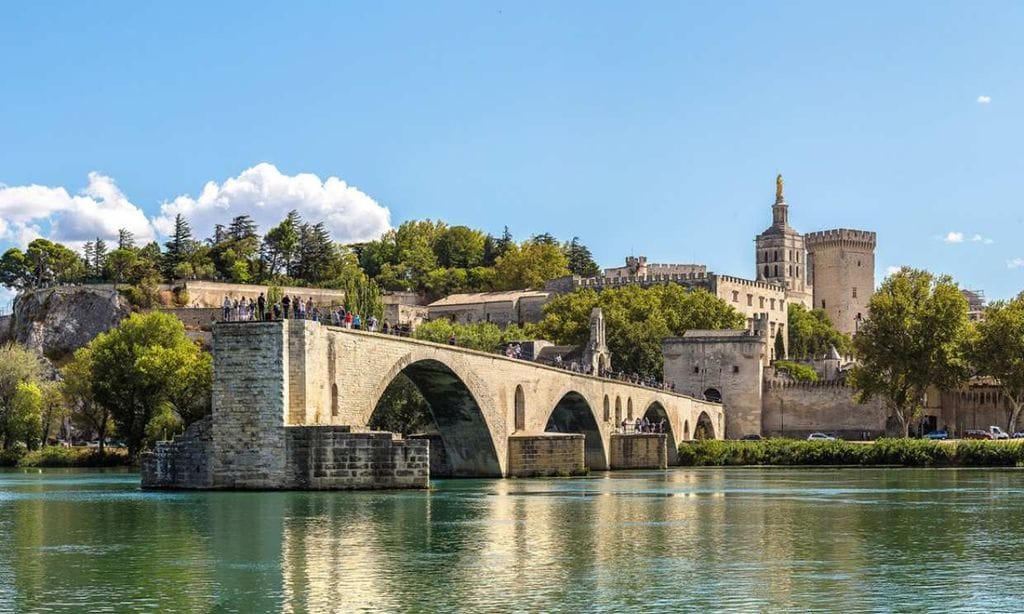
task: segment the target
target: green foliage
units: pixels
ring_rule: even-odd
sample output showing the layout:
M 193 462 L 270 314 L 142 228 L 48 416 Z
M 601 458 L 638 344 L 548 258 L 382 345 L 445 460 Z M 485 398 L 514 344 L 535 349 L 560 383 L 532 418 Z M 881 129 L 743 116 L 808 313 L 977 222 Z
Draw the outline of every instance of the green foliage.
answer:
M 969 341 L 969 327 L 967 317 L 967 302 L 949 276 L 935 277 L 926 271 L 904 268 L 887 278 L 870 300 L 868 320 L 860 329 L 854 341 L 859 362 L 852 371 L 850 380 L 861 403 L 877 396 L 884 400 L 892 415 L 900 424 L 905 436 L 919 411 L 929 386 L 946 391 L 960 384 L 969 375 L 966 349 Z
M 773 364 L 776 370 L 784 371 L 790 375 L 795 381 L 804 382 L 815 382 L 819 380 L 817 373 L 814 369 L 808 366 L 788 361 L 781 361 L 777 360 Z
M 387 387 L 379 400 L 369 423 L 370 427 L 374 429 L 406 434 L 413 433 L 429 428 L 433 423 L 429 405 L 413 382 L 403 374 L 399 374 Z
M 788 306 L 788 356 L 796 358 L 820 358 L 829 353 L 831 347 L 835 347 L 842 356 L 851 355 L 853 348 L 851 338 L 837 330 L 824 310 L 816 309 L 809 311 L 800 303 L 790 302 Z M 777 358 L 784 355 L 776 351 Z
M 568 261 L 567 266 L 571 274 L 583 277 L 594 277 L 600 275 L 601 270 L 593 259 L 592 255 L 589 249 L 579 241 L 578 237 L 573 237 L 572 240 L 563 245 L 563 250 L 565 253 Z
M 268 307 L 273 306 L 273 305 L 282 301 L 284 295 L 282 289 L 277 285 L 271 284 L 273 285 L 268 286 L 266 297 Z
M 91 360 L 92 393 L 94 400 L 108 411 L 128 445 L 129 455 L 135 458 L 146 441 L 149 421 L 169 404 L 183 421 L 194 420 L 209 412 L 212 365 L 209 355 L 202 352 L 197 345 L 186 337 L 183 325 L 173 316 L 158 312 L 135 314 L 123 321 L 114 329 L 95 338 L 89 345 Z
M 682 335 L 688 329 L 742 328 L 745 324 L 744 317 L 723 301 L 703 290 L 690 291 L 676 284 L 666 284 L 646 288 L 631 286 L 607 289 L 599 293 L 587 288 L 556 297 L 544 307 L 544 318 L 537 327 L 537 336 L 561 345 L 580 345 L 589 337 L 590 316 L 594 307 L 601 307 L 605 317 L 607 341 L 613 357 L 613 365 L 616 370 L 635 373 L 645 377 L 661 378 L 663 364 L 661 342 L 665 337 Z
M 17 383 L 12 403 L 12 411 L 5 426 L 8 431 L 8 435 L 22 441 L 29 450 L 36 448 L 42 433 L 42 416 L 43 394 L 40 384 L 30 381 Z
M 29 452 L 18 458 L 16 464 L 20 467 L 106 467 L 121 466 L 131 464 L 125 450 L 100 450 L 91 448 L 52 446 L 47 446 L 37 450 Z
M 94 434 L 98 440 L 101 453 L 105 448 L 105 443 L 112 427 L 111 411 L 105 406 L 95 402 L 92 390 L 92 350 L 89 346 L 76 350 L 72 359 L 63 367 L 60 388 L 70 412 L 71 421 L 79 431 Z
M 487 352 L 499 352 L 509 343 L 516 341 L 523 341 L 536 338 L 532 327 L 522 328 L 512 325 L 502 329 L 490 322 L 478 322 L 467 324 L 456 324 L 444 319 L 422 323 L 414 332 L 414 337 L 421 340 L 447 344 L 453 336 L 457 346 Z
M 679 447 L 680 464 L 687 466 L 798 465 L 834 465 L 929 467 L 945 467 L 949 466 L 970 467 L 1017 466 L 1024 464 L 1024 443 L 1016 441 L 970 441 L 948 442 L 900 438 L 883 438 L 873 443 L 854 443 L 842 441 L 811 441 L 787 439 L 769 439 L 761 441 L 732 441 L 708 440 L 701 442 L 683 442 Z
M 535 288 L 541 288 L 547 281 L 569 274 L 568 259 L 558 244 L 542 240 L 532 239 L 519 245 L 514 244 L 501 256 L 495 260 L 495 289 L 504 290 Z
M 39 401 L 41 405 L 41 392 L 39 387 L 44 369 L 39 358 L 33 351 L 16 344 L 7 344 L 0 347 L 0 440 L 5 450 L 11 448 L 18 441 L 24 442 L 33 424 L 38 424 L 40 407 L 34 407 L 35 393 L 39 394 Z
M 383 318 L 383 296 L 377 284 L 360 273 L 347 279 L 342 287 L 345 291 L 345 309 L 364 318 L 374 315 L 378 320 Z
M 975 333 L 971 347 L 971 362 L 980 375 L 990 376 L 999 382 L 1002 395 L 1008 402 L 1006 427 L 1009 433 L 1015 432 L 1021 409 L 1024 404 L 1024 293 L 1010 301 L 993 303 L 986 310 L 984 319 L 976 324 Z

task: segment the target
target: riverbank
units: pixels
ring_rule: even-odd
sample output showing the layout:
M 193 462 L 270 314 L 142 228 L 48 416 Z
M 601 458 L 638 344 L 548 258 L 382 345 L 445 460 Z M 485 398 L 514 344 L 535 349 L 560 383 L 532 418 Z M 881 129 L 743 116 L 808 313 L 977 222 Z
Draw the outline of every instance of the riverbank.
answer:
M 812 441 L 781 439 L 770 439 L 759 441 L 715 441 L 687 442 L 679 445 L 679 464 L 686 466 L 741 466 L 762 465 L 799 466 L 837 466 L 966 467 L 1007 467 L 1024 466 L 1024 441 L 970 441 L 943 442 L 927 440 L 884 438 L 871 443 L 836 441 Z
M 37 450 L 27 451 L 21 449 L 0 451 L 0 467 L 104 467 L 131 466 L 126 450 L 122 448 L 107 448 L 101 453 L 98 448 L 76 447 L 48 446 Z

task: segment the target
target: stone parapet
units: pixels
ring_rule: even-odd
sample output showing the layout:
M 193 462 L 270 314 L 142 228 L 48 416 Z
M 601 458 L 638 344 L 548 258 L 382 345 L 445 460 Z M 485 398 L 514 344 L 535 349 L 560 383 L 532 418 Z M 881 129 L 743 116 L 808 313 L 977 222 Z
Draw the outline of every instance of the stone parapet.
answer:
M 508 437 L 508 467 L 507 476 L 512 477 L 537 477 L 548 476 L 581 475 L 587 472 L 585 460 L 585 438 L 583 434 L 567 433 L 541 433 L 537 434 L 517 434 Z
M 615 433 L 610 435 L 610 466 L 611 470 L 624 469 L 665 469 L 668 465 L 667 436 L 662 433 L 639 433 L 627 434 Z

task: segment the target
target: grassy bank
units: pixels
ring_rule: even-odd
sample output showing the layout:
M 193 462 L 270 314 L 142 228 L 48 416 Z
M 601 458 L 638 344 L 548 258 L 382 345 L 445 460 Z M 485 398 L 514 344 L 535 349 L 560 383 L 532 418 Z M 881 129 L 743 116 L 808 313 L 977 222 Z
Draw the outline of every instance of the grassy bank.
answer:
M 685 466 L 802 465 L 851 465 L 870 466 L 885 465 L 915 467 L 1007 467 L 1024 466 L 1024 442 L 1012 441 L 964 441 L 949 443 L 926 440 L 884 438 L 871 444 L 853 443 L 842 441 L 813 441 L 778 439 L 758 441 L 707 441 L 681 444 L 679 448 L 680 464 Z
M 27 451 L 22 449 L 14 450 L 0 451 L 0 466 L 15 467 L 102 467 L 125 466 L 130 465 L 125 449 L 107 449 L 101 454 L 97 448 L 87 448 L 83 447 L 71 448 L 55 446 L 48 446 L 37 450 Z

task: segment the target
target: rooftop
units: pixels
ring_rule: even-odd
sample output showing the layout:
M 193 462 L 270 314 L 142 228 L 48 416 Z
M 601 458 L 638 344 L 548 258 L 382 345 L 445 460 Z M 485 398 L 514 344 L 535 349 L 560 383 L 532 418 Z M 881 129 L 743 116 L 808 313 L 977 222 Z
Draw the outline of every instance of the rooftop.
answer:
M 490 292 L 453 294 L 438 300 L 428 305 L 430 307 L 437 307 L 463 305 L 497 302 L 511 301 L 515 302 L 523 298 L 545 298 L 550 296 L 551 292 L 536 290 L 524 290 L 520 291 Z

